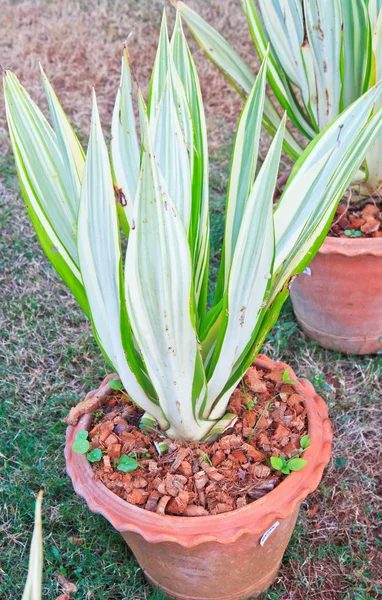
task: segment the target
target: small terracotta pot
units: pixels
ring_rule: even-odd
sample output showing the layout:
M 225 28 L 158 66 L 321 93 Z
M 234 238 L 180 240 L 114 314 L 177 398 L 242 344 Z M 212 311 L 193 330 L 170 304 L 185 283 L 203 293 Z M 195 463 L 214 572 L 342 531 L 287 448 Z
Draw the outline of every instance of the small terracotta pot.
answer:
M 67 430 L 65 454 L 67 470 L 76 492 L 85 499 L 90 509 L 105 516 L 122 535 L 134 553 L 148 580 L 155 586 L 159 587 L 171 598 L 185 600 L 244 600 L 262 593 L 275 579 L 285 550 L 294 528 L 301 501 L 317 487 L 331 455 L 332 431 L 325 403 L 315 392 L 309 381 L 302 379 L 298 380 L 290 367 L 285 365 L 296 382 L 295 391 L 304 397 L 308 418 L 308 427 L 312 445 L 303 453 L 308 463 L 302 471 L 292 473 L 277 487 L 264 497 L 240 509 L 218 515 L 198 517 L 177 517 L 153 513 L 132 505 L 119 498 L 98 481 L 94 481 L 92 469 L 86 457 L 71 450 L 77 430 L 90 428 L 91 417 L 87 415 L 82 417 L 76 427 L 69 426 Z M 261 354 L 254 364 L 260 368 L 273 368 L 275 363 Z M 110 388 L 106 384 L 91 395 L 110 393 Z
M 327 237 L 319 251 L 309 266 L 310 274 L 301 274 L 293 282 L 291 289 L 291 298 L 297 319 L 307 336 L 326 348 L 347 353 L 360 354 L 375 353 L 382 348 L 382 238 L 366 238 L 350 239 Z

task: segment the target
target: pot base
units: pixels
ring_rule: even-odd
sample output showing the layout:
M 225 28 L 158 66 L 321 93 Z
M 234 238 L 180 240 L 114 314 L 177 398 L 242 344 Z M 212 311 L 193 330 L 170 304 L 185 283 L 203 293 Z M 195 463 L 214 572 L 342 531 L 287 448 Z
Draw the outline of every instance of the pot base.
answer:
M 348 354 L 356 354 L 360 355 L 377 353 L 381 346 L 381 336 L 374 335 L 364 336 L 345 337 L 336 335 L 332 335 L 324 331 L 320 331 L 310 326 L 301 319 L 297 312 L 298 309 L 295 309 L 297 320 L 301 328 L 308 337 L 324 348 Z
M 232 595 L 217 596 L 211 597 L 206 597 L 183 595 L 178 595 L 174 596 L 171 591 L 163 587 L 145 572 L 144 573 L 146 579 L 153 587 L 166 594 L 168 600 L 246 600 L 259 597 L 268 587 L 272 585 L 277 577 L 281 562 L 279 562 L 273 571 L 267 574 L 263 579 L 258 581 L 255 585 L 250 586 L 247 590 L 241 590 L 240 593 Z

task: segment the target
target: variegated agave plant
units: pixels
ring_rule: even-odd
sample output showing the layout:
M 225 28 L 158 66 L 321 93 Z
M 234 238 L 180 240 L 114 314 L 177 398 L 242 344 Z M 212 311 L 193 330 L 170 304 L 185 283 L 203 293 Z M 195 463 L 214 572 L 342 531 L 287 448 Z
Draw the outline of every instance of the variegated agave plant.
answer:
M 142 143 L 140 147 L 133 113 L 131 75 L 127 51 L 123 55 L 121 80 L 112 121 L 111 164 L 102 132 L 94 94 L 90 139 L 86 157 L 44 73 L 43 78 L 52 119 L 53 129 L 11 72 L 5 72 L 6 109 L 19 177 L 28 211 L 45 252 L 91 320 L 97 342 L 134 402 L 146 411 L 145 422 L 164 430 L 167 436 L 189 440 L 212 439 L 232 421 L 234 415 L 226 414 L 230 394 L 260 349 L 288 294 L 288 285 L 293 275 L 301 271 L 319 248 L 336 205 L 382 127 L 381 112 L 371 113 L 381 90 L 376 86 L 349 108 L 307 147 L 298 161 L 274 214 L 272 204 L 285 128 L 285 117 L 281 121 L 267 156 L 256 175 L 262 118 L 264 112 L 267 56 L 242 111 L 236 133 L 226 205 L 226 221 L 220 273 L 212 308 L 206 309 L 209 256 L 208 157 L 204 110 L 196 70 L 185 40 L 179 14 L 170 43 L 164 18 L 147 106 L 138 90 Z M 118 215 L 129 243 L 123 266 Z
M 263 60 L 269 42 L 271 47 L 268 64 L 268 79 L 275 96 L 293 124 L 309 142 L 347 107 L 382 78 L 382 0 L 240 0 L 259 56 Z M 199 43 L 210 58 L 241 93 L 249 94 L 254 81 L 253 72 L 225 39 L 184 3 L 173 0 Z M 362 191 L 368 196 L 382 186 L 382 135 L 368 151 L 363 171 L 358 173 L 356 179 L 365 184 Z M 281 119 L 271 101 L 267 98 L 264 114 L 264 125 L 273 134 Z M 301 149 L 289 132 L 285 139 L 285 149 L 293 159 L 301 154 Z M 377 105 L 382 106 L 382 99 Z

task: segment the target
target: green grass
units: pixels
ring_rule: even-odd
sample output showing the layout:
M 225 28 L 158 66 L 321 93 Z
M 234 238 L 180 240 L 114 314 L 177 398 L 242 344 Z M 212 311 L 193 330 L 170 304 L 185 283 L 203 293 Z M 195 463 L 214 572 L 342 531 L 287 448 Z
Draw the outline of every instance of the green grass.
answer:
M 3 339 L 1 357 L 0 457 L 2 462 L 0 479 L 2 532 L 0 540 L 0 598 L 20 599 L 26 575 L 35 496 L 40 487 L 44 485 L 43 522 L 45 540 L 44 599 L 59 596 L 58 573 L 79 587 L 74 600 L 159 600 L 165 597 L 147 587 L 142 573 L 126 544 L 103 517 L 92 514 L 74 492 L 65 470 L 63 454 L 65 427 L 62 420 L 71 406 L 97 385 L 107 371 L 107 367 L 93 339 L 89 325 L 64 285 L 58 280 L 38 244 L 19 195 L 11 157 L 7 156 L 0 168 L 2 234 L 0 253 L 2 280 Z M 381 396 L 381 361 L 374 357 L 348 357 L 321 349 L 306 339 L 297 326 L 288 302 L 264 349 L 266 353 L 290 363 L 300 376 L 308 377 L 328 402 L 336 433 L 334 456 L 319 489 L 303 503 L 300 516 L 277 580 L 263 599 L 304 600 L 365 600 L 378 597 L 382 590 L 378 577 L 381 567 L 381 544 L 377 541 L 378 509 L 377 487 L 378 459 L 378 412 Z M 212 245 L 212 275 L 216 278 L 223 227 L 224 193 L 229 165 L 229 148 L 225 142 L 213 160 L 211 177 Z M 312 517 L 307 510 L 317 505 L 320 510 Z

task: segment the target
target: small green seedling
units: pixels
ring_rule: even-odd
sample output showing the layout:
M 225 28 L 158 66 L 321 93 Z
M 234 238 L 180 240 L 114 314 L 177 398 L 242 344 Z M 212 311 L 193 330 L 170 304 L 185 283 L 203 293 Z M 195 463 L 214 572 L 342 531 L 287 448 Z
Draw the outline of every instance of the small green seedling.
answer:
M 244 381 L 242 379 L 242 387 L 245 398 L 246 407 L 248 411 L 251 411 L 256 403 L 257 403 L 257 397 L 255 396 L 251 399 L 249 396 L 245 387 Z
M 250 443 L 257 428 L 266 411 L 272 406 L 275 399 L 280 394 L 277 394 L 274 396 L 268 401 L 259 417 L 250 434 L 248 437 L 248 443 Z
M 91 413 L 92 417 L 93 416 L 94 423 L 98 423 L 102 417 L 103 416 L 103 412 L 101 411 L 96 411 Z
M 90 462 L 97 462 L 101 460 L 103 454 L 100 448 L 94 448 L 92 451 L 87 454 L 87 457 Z
M 204 452 L 201 449 L 197 448 L 197 451 L 200 456 L 205 463 L 212 467 L 212 463 L 208 455 Z
M 117 469 L 124 472 L 132 472 L 136 470 L 139 466 L 139 464 L 136 459 L 131 456 L 126 455 L 122 455 L 120 459 L 118 464 Z
M 300 440 L 300 446 L 301 450 L 303 450 L 307 449 L 310 445 L 310 438 L 308 434 L 305 434 Z
M 358 237 L 362 236 L 362 232 L 358 230 L 350 230 L 346 229 L 348 230 L 344 230 L 344 235 L 345 235 L 349 237 Z
M 74 452 L 82 454 L 86 454 L 90 448 L 90 444 L 87 438 L 88 438 L 88 431 L 84 430 L 80 430 L 82 431 L 78 431 L 75 438 L 75 442 L 73 443 L 72 448 Z
M 159 456 L 162 456 L 168 452 L 169 446 L 164 442 L 158 442 L 154 441 L 154 445 Z
M 300 471 L 306 466 L 307 462 L 305 459 L 299 458 L 292 458 L 286 461 L 284 457 L 280 456 L 272 456 L 270 459 L 271 465 L 275 470 L 280 471 L 287 476 L 292 471 Z
M 116 391 L 124 392 L 124 388 L 120 380 L 114 379 L 108 381 L 108 384 L 110 388 Z
M 83 454 L 87 454 L 87 457 L 90 462 L 98 462 L 102 457 L 102 452 L 98 447 L 89 452 L 90 444 L 88 440 L 88 433 L 86 430 L 82 430 L 76 433 L 75 441 L 72 446 L 73 451 L 77 453 Z
M 285 369 L 282 375 L 282 381 L 287 384 L 291 385 L 295 385 L 296 383 L 297 382 L 289 378 L 290 377 L 290 373 L 288 369 Z

